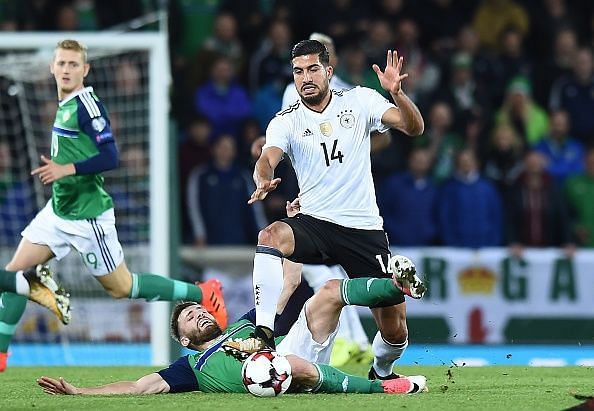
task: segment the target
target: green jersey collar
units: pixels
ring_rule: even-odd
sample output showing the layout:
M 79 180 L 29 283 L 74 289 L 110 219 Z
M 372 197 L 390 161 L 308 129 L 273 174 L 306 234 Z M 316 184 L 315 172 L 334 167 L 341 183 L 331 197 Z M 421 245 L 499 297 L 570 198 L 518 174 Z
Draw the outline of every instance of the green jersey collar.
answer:
M 83 93 L 83 92 L 87 92 L 92 93 L 93 91 L 93 87 L 89 86 L 72 93 L 67 97 L 59 102 L 59 106 L 61 107 L 62 106 L 77 96 Z

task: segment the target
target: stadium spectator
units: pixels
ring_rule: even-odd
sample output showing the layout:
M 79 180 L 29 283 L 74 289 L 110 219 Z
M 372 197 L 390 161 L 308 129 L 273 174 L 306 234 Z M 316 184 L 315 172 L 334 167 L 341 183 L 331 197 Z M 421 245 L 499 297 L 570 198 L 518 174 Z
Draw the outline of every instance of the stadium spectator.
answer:
M 341 64 L 338 66 L 333 65 L 336 69 L 331 81 L 337 78 L 344 79 L 345 84 L 355 84 L 371 88 L 383 94 L 383 91 L 376 75 L 368 64 L 365 52 L 361 46 L 355 43 L 345 45 L 341 54 Z M 331 84 L 331 88 L 337 88 Z M 334 55 L 329 50 L 331 56 Z M 293 85 L 292 90 L 295 90 Z
M 571 134 L 585 144 L 589 145 L 594 143 L 594 101 L 594 66 L 592 50 L 589 48 L 582 48 L 577 53 L 574 61 L 572 74 L 559 78 L 554 84 L 551 92 L 550 101 L 550 109 L 563 109 L 569 113 L 571 124 Z
M 196 90 L 194 100 L 194 105 L 196 112 L 207 117 L 211 123 L 214 135 L 220 135 L 226 133 L 233 135 L 237 139 L 239 136 L 240 128 L 243 121 L 250 116 L 252 109 L 248 94 L 246 90 L 239 82 L 235 80 L 235 71 L 231 61 L 226 56 L 220 56 L 212 65 L 210 80 Z
M 469 25 L 461 27 L 456 38 L 456 42 L 455 49 L 462 55 L 467 55 L 470 57 L 473 77 L 475 81 L 483 86 L 491 104 L 496 104 L 493 96 L 498 92 L 494 90 L 496 82 L 496 74 L 498 70 L 496 56 L 494 53 L 485 51 L 480 45 L 480 41 L 477 32 Z M 447 53 L 442 58 L 442 64 L 444 73 L 449 74 L 451 70 L 450 64 L 452 53 Z
M 273 7 L 280 5 L 272 2 L 264 4 L 259 0 L 244 0 L 240 1 L 232 0 L 224 0 L 219 8 L 219 12 L 231 14 L 234 17 L 237 24 L 238 39 L 241 41 L 242 45 L 246 51 L 251 51 L 257 49 L 259 41 L 264 32 L 273 12 Z
M 454 119 L 453 126 L 454 131 L 461 135 L 465 135 L 466 127 L 470 119 L 484 117 L 490 113 L 490 94 L 488 89 L 484 84 L 477 82 L 474 77 L 472 55 L 465 53 L 456 53 L 451 60 L 451 72 L 449 78 L 449 82 L 445 82 L 432 98 L 433 101 L 443 101 L 447 103 L 452 110 Z
M 391 48 L 394 42 L 394 34 L 393 29 L 386 20 L 378 17 L 371 24 L 367 33 L 362 42 L 363 49 L 365 50 L 367 57 L 367 65 L 370 66 L 373 64 L 382 64 L 386 50 Z
M 372 30 L 375 24 L 370 21 L 372 5 L 356 0 L 331 0 L 324 2 L 312 2 L 312 7 L 323 5 L 319 13 L 307 13 L 307 16 L 314 19 L 315 24 L 311 31 L 316 31 L 324 27 L 323 32 L 328 34 L 336 43 L 339 49 L 344 45 L 363 34 L 368 30 Z M 309 12 L 312 9 L 305 9 Z
M 473 11 L 474 1 L 462 0 L 430 0 L 418 5 L 417 14 L 421 29 L 421 43 L 424 49 L 441 57 L 449 56 L 456 48 L 456 42 L 461 28 L 470 21 L 470 16 Z
M 545 159 L 541 153 L 534 151 L 529 151 L 524 158 L 524 170 L 512 188 L 511 195 L 506 204 L 506 215 L 507 243 L 510 247 L 513 255 L 521 256 L 524 247 L 545 247 L 566 245 L 570 243 L 570 228 L 565 200 L 555 184 L 553 179 L 545 170 Z
M 441 75 L 439 66 L 432 61 L 429 54 L 422 49 L 419 44 L 419 28 L 414 20 L 408 18 L 401 20 L 396 27 L 395 44 L 395 48 L 407 58 L 408 76 L 406 90 L 413 101 L 422 102 L 426 96 L 428 96 L 434 92 L 439 83 Z
M 266 37 L 261 43 L 259 48 L 253 55 L 250 62 L 249 75 L 249 89 L 252 94 L 257 92 L 261 88 L 272 82 L 283 86 L 292 81 L 291 67 L 285 63 L 290 55 L 292 34 L 290 27 L 287 22 L 280 20 L 276 20 L 271 23 Z
M 189 177 L 187 191 L 188 211 L 191 219 L 194 236 L 194 244 L 198 246 L 211 245 L 228 245 L 255 244 L 258 232 L 267 224 L 261 205 L 254 208 L 248 206 L 247 201 L 250 194 L 255 188 L 249 173 L 233 164 L 236 158 L 236 139 L 230 135 L 221 135 L 213 143 L 211 164 L 194 169 Z
M 499 109 L 496 114 L 495 121 L 497 125 L 506 124 L 512 126 L 521 138 L 525 146 L 533 145 L 539 141 L 548 131 L 548 117 L 546 111 L 535 103 L 531 97 L 531 85 L 528 79 L 522 76 L 513 78 L 507 87 L 505 100 Z
M 531 28 L 528 34 L 528 49 L 532 57 L 537 60 L 550 55 L 550 45 L 555 43 L 555 39 L 561 31 L 570 29 L 572 30 L 578 26 L 578 20 L 572 7 L 566 0 L 545 0 L 541 2 L 525 2 L 531 16 Z M 576 4 L 575 2 L 570 2 Z
M 229 58 L 237 72 L 241 72 L 244 63 L 243 48 L 238 36 L 237 29 L 237 21 L 233 15 L 226 13 L 219 13 L 215 18 L 213 31 L 211 35 L 205 39 L 202 48 L 203 51 L 209 52 L 213 55 L 222 55 Z
M 409 156 L 409 170 L 403 173 L 396 174 L 385 179 L 377 188 L 378 206 L 384 221 L 384 228 L 392 245 L 397 246 L 426 246 L 435 244 L 437 233 L 437 188 L 430 175 L 431 163 L 431 155 L 427 149 L 414 149 Z
M 212 128 L 208 119 L 204 116 L 197 116 L 192 119 L 183 135 L 181 143 L 178 148 L 178 159 L 179 203 L 180 211 L 182 241 L 184 244 L 193 242 L 193 235 L 187 207 L 187 192 L 186 188 L 190 174 L 194 168 L 207 164 L 210 160 L 211 156 L 211 151 L 210 144 L 212 132 Z
M 438 199 L 439 207 L 438 215 L 440 236 L 444 245 L 448 246 L 476 248 L 501 245 L 503 233 L 502 228 L 502 206 L 499 194 L 493 184 L 480 175 L 476 157 L 472 150 L 466 149 L 459 152 L 456 157 L 456 173 L 444 186 Z
M 548 106 L 553 84 L 556 79 L 570 75 L 572 68 L 578 49 L 578 44 L 577 35 L 574 29 L 570 28 L 564 28 L 557 32 L 552 42 L 553 46 L 552 52 L 545 53 L 543 57 L 534 64 L 534 97 L 537 103 L 544 107 Z M 539 43 L 544 43 L 540 39 Z
M 11 152 L 9 143 L 1 140 L 0 145 L 0 246 L 15 246 L 18 242 L 20 238 L 20 233 L 34 215 L 35 211 L 34 198 L 34 193 L 28 181 L 20 181 L 15 178 L 14 173 L 16 165 L 13 163 L 14 153 Z
M 137 144 L 122 147 L 120 158 L 120 165 L 125 171 L 123 178 L 119 180 L 117 184 L 111 186 L 111 193 L 117 213 L 118 221 L 118 235 L 121 242 L 127 244 L 147 243 L 149 239 L 149 205 L 148 150 Z
M 501 34 L 500 45 L 500 51 L 497 56 L 495 62 L 496 78 L 492 88 L 497 91 L 493 97 L 499 105 L 503 99 L 505 87 L 516 77 L 521 76 L 530 79 L 532 69 L 530 61 L 526 55 L 523 46 L 524 38 L 521 32 L 513 27 L 505 29 Z
M 579 245 L 586 247 L 594 248 L 594 152 L 594 148 L 590 148 L 586 153 L 585 160 L 585 172 L 579 175 L 573 176 L 566 181 L 565 186 L 571 220 L 571 225 L 574 237 Z
M 550 132 L 534 146 L 535 150 L 543 154 L 546 162 L 546 171 L 555 179 L 558 184 L 563 182 L 566 177 L 582 172 L 584 165 L 584 149 L 581 143 L 569 135 L 570 126 L 568 114 L 565 111 L 559 110 L 551 113 L 550 118 Z
M 473 19 L 473 26 L 479 36 L 481 46 L 491 50 L 496 50 L 500 47 L 499 40 L 503 31 L 512 26 L 525 36 L 529 32 L 530 22 L 529 16 L 523 7 L 513 0 L 483 0 L 476 10 Z
M 446 180 L 451 176 L 454 170 L 454 159 L 456 152 L 460 150 L 464 144 L 462 137 L 452 130 L 453 121 L 451 108 L 447 103 L 441 102 L 436 102 L 431 108 L 429 115 L 428 124 L 424 134 L 414 142 L 415 146 L 426 148 L 430 159 L 431 173 L 435 179 L 439 182 Z
M 484 176 L 493 182 L 497 187 L 505 204 L 509 194 L 510 190 L 523 169 L 522 162 L 523 158 L 523 154 L 526 149 L 518 135 L 512 127 L 504 124 L 495 128 L 486 151 L 483 172 Z

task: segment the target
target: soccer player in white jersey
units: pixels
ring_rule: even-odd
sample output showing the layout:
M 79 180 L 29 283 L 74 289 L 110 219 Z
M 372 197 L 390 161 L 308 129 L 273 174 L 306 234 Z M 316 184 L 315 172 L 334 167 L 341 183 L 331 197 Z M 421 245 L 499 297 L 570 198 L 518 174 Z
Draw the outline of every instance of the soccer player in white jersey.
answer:
M 341 366 L 351 360 L 364 361 L 370 361 L 370 345 L 357 311 L 356 307 L 347 305 L 342 311 L 338 334 L 332 354 L 330 365 Z M 303 277 L 315 292 L 331 279 L 344 279 L 348 276 L 341 267 L 336 265 L 331 267 L 324 265 L 306 265 L 302 271 Z M 309 40 L 317 40 L 325 46 L 329 54 L 329 63 L 335 70 L 338 63 L 338 57 L 332 38 L 322 33 L 314 32 L 309 36 Z M 391 132 L 382 133 L 376 132 L 371 135 L 371 151 L 375 152 L 383 149 L 389 145 L 391 140 Z M 282 110 L 300 99 L 294 81 L 286 86 L 282 100 Z M 330 89 L 338 91 L 352 89 L 353 85 L 346 82 L 335 74 L 330 78 L 329 85 Z M 257 157 L 258 158 L 265 141 L 262 141 Z
M 393 271 L 405 294 L 419 299 L 426 289 L 413 270 L 401 270 L 398 266 L 399 260 L 390 257 L 390 250 L 376 202 L 370 162 L 370 132 L 396 128 L 410 135 L 421 135 L 425 126 L 417 106 L 402 92 L 401 83 L 408 74 L 401 74 L 403 59 L 394 51 L 388 51 L 385 70 L 373 66 L 383 88 L 389 92 L 397 106 L 393 105 L 372 89 L 357 87 L 348 91 L 331 91 L 328 85 L 333 73 L 326 47 L 316 40 L 305 40 L 295 44 L 291 55 L 295 85 L 301 99 L 276 115 L 267 128 L 265 146 L 255 166 L 254 179 L 257 187 L 248 203 L 263 199 L 280 184 L 280 179 L 274 177 L 274 170 L 285 154 L 290 158 L 297 175 L 300 191 L 300 214 L 275 222 L 260 232 L 254 262 L 253 280 L 256 310 L 256 335 L 273 346 L 272 333 L 277 300 L 282 290 L 282 259 L 286 257 L 295 262 L 314 264 L 340 264 L 351 278 L 364 277 L 390 277 Z M 373 342 L 374 362 L 369 375 L 374 378 L 394 378 L 392 363 L 401 356 L 408 343 L 408 333 L 406 325 L 406 306 L 402 297 L 371 308 L 379 330 Z

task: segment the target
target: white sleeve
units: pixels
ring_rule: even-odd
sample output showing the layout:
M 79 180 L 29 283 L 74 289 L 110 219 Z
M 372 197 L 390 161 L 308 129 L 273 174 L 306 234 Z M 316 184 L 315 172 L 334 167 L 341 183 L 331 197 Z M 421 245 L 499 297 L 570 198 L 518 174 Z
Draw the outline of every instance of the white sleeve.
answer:
M 266 142 L 264 146 L 263 145 L 263 150 L 269 147 L 276 147 L 281 149 L 284 153 L 288 153 L 290 148 L 290 130 L 288 126 L 282 117 L 276 115 L 270 122 L 266 130 Z
M 386 111 L 391 108 L 397 107 L 386 99 L 386 98 L 376 91 L 372 89 L 358 86 L 356 88 L 358 99 L 363 107 L 368 108 L 368 116 L 371 123 L 371 131 L 378 131 L 381 133 L 385 132 L 391 128 L 385 125 L 381 122 L 381 118 Z

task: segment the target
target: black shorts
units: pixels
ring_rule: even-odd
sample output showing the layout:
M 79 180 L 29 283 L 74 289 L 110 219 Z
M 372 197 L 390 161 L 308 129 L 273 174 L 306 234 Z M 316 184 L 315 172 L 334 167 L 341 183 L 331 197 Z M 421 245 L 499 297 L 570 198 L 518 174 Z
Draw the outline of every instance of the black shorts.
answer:
M 350 278 L 368 277 L 385 278 L 391 278 L 391 273 L 388 272 L 388 262 L 390 255 L 388 240 L 384 230 L 367 230 L 351 228 L 342 226 L 302 214 L 297 214 L 295 217 L 281 219 L 292 228 L 295 240 L 295 249 L 291 256 L 286 257 L 292 261 L 307 264 L 341 265 Z
M 368 277 L 383 278 L 391 278 L 391 273 L 388 272 L 388 262 L 390 255 L 388 240 L 384 230 L 367 230 L 351 228 L 342 226 L 302 214 L 295 215 L 297 216 L 281 219 L 292 228 L 295 241 L 294 253 L 286 258 L 292 261 L 307 264 L 341 265 L 350 278 Z M 377 306 L 385 306 L 398 304 L 404 301 L 404 295 L 400 298 Z

